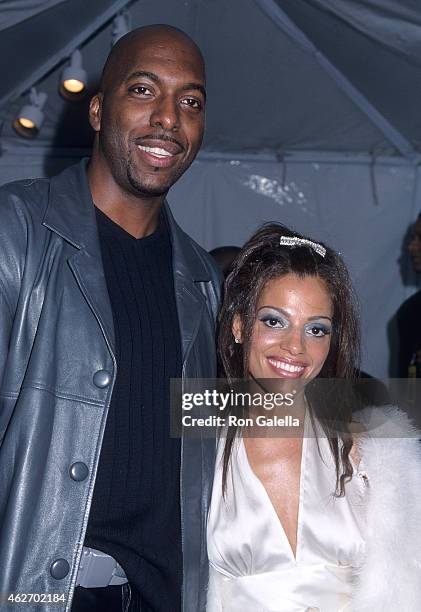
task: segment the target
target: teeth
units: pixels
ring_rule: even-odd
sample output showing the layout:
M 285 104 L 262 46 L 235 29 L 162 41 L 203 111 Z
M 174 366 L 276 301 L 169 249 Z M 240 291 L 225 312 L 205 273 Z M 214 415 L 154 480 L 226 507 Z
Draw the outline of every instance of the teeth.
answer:
M 297 366 L 280 361 L 272 359 L 268 359 L 269 362 L 276 367 L 292 373 L 295 373 L 300 372 L 304 370 L 304 366 Z
M 164 149 L 157 147 L 153 147 L 143 146 L 139 145 L 139 148 L 144 151 L 150 153 L 159 157 L 169 157 L 173 155 L 173 154 L 169 152 Z

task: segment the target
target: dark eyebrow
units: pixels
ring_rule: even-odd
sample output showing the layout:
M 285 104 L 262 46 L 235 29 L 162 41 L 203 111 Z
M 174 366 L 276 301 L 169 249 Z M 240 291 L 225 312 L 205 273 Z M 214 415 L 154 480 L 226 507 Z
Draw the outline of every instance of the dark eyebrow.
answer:
M 275 310 L 279 312 L 285 316 L 287 318 L 289 318 L 289 314 L 281 308 L 276 307 L 276 306 L 269 305 L 265 305 L 261 307 L 260 307 L 258 311 L 259 313 L 262 309 L 266 308 Z M 331 322 L 332 318 L 322 315 L 317 315 L 308 318 L 308 321 L 312 321 L 320 319 L 325 319 Z
M 126 77 L 125 82 L 127 82 L 135 78 L 144 77 L 149 79 L 157 83 L 159 83 L 159 77 L 154 73 L 147 71 L 135 71 L 130 74 Z
M 124 82 L 126 83 L 136 78 L 147 78 L 154 82 L 158 84 L 160 81 L 159 77 L 154 73 L 147 71 L 139 70 L 141 71 L 135 71 L 128 75 Z M 196 90 L 200 91 L 206 100 L 206 92 L 205 87 L 201 84 L 192 82 L 184 84 L 181 89 L 183 91 Z
M 204 86 L 200 84 L 196 83 L 188 83 L 184 85 L 183 84 L 182 91 L 197 90 L 201 92 L 205 100 L 206 100 L 206 91 Z

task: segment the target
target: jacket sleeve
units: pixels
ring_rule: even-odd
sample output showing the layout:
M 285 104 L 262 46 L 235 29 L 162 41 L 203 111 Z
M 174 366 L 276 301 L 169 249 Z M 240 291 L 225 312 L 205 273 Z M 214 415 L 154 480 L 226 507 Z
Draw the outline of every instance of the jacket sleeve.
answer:
M 9 355 L 13 347 L 13 329 L 20 324 L 15 320 L 20 298 L 20 292 L 28 247 L 28 223 L 23 200 L 19 194 L 21 184 L 17 183 L 0 187 L 0 440 L 1 440 L 10 418 L 15 399 L 10 389 L 5 389 L 5 381 Z
M 10 338 L 13 321 L 12 313 L 8 302 L 6 298 L 6 291 L 0 284 L 0 314 L 1 312 L 0 321 L 0 385 L 3 379 L 6 361 L 9 348 Z

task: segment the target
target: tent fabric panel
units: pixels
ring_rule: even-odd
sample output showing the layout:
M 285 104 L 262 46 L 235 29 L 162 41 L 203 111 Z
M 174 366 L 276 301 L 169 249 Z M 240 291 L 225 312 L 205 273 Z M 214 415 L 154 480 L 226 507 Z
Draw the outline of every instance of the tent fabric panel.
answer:
M 4 30 L 34 16 L 66 0 L 0 0 L 0 31 Z
M 84 0 L 69 0 L 56 5 L 48 10 L 3 32 L 0 45 L 0 71 L 3 76 L 0 86 L 0 106 L 4 105 L 9 99 L 17 96 L 35 83 L 73 51 L 80 41 L 85 41 L 92 33 L 92 23 L 100 23 L 101 16 L 114 7 L 116 11 L 127 3 L 127 0 L 92 0 L 88 3 Z M 13 70 L 10 70 L 10 55 L 4 51 L 16 48 L 14 59 Z M 16 40 L 25 41 L 24 45 L 16 46 Z M 56 71 L 61 70 L 63 66 L 59 66 Z
M 372 38 L 368 37 L 331 13 L 314 6 L 313 1 L 296 2 L 292 0 L 275 0 L 297 25 L 332 62 L 365 96 L 379 111 L 414 147 L 418 148 L 421 135 L 421 117 L 419 111 L 421 104 L 420 70 L 417 65 L 384 45 L 376 43 Z
M 374 141 L 379 146 L 389 146 L 388 142 L 376 127 L 361 113 L 313 58 L 274 25 L 252 0 L 232 0 L 228 3 L 204 3 L 196 25 L 198 41 L 208 59 L 208 79 L 209 101 L 205 147 L 209 150 L 282 150 L 286 149 L 367 150 Z
M 400 54 L 407 60 L 421 66 L 421 14 L 418 0 L 355 0 L 351 3 L 347 0 L 310 0 L 314 6 L 319 7 L 332 13 L 366 36 Z
M 419 161 L 420 155 L 416 152 L 411 144 L 369 101 L 360 90 L 355 87 L 352 83 L 312 42 L 295 24 L 289 17 L 280 7 L 276 0 L 255 0 L 260 7 L 278 26 L 282 30 L 313 56 L 317 61 L 333 79 L 338 86 L 385 136 L 396 148 L 401 154 L 409 159 L 415 164 Z

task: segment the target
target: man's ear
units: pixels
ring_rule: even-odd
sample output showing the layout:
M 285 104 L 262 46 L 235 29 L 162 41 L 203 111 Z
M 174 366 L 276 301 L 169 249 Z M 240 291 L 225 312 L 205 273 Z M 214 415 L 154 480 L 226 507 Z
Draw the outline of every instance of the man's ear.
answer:
M 90 101 L 89 112 L 89 121 L 91 126 L 95 132 L 99 132 L 101 125 L 101 118 L 102 110 L 103 94 L 98 92 Z
M 232 331 L 234 338 L 234 342 L 238 344 L 242 343 L 243 339 L 242 336 L 242 332 L 243 328 L 240 316 L 238 314 L 233 317 Z

